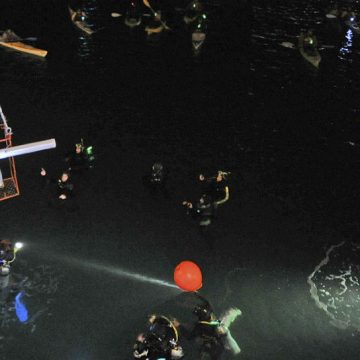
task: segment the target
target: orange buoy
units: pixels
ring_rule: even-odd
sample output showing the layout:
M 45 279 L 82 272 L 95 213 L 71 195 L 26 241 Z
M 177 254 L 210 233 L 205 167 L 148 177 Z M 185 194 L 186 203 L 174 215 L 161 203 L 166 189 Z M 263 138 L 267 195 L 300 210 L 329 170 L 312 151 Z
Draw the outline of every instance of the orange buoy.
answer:
M 174 271 L 174 280 L 177 286 L 183 290 L 191 292 L 196 291 L 202 287 L 202 274 L 200 269 L 197 264 L 191 261 L 183 261 L 177 265 Z

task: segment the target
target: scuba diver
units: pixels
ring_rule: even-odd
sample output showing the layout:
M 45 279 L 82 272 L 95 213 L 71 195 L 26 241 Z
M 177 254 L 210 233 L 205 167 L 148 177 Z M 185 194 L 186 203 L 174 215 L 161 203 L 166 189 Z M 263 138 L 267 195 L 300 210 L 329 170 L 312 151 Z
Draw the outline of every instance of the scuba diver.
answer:
M 62 200 L 65 200 L 72 196 L 73 187 L 74 187 L 70 180 L 70 174 L 67 172 L 63 172 L 61 176 L 58 180 L 57 182 L 58 194 L 58 198 Z
M 215 213 L 219 205 L 225 203 L 229 198 L 229 190 L 228 186 L 223 186 L 222 182 L 224 181 L 223 172 L 219 171 L 218 175 L 214 178 L 210 178 L 206 179 L 204 175 L 200 174 L 199 179 L 204 182 L 205 187 L 202 195 L 198 201 L 194 204 L 189 201 L 183 201 L 182 204 L 187 207 L 187 213 L 197 219 L 199 219 L 199 224 L 201 229 L 204 230 L 211 224 L 215 216 Z
M 215 215 L 215 204 L 210 196 L 206 194 L 204 194 L 200 197 L 199 201 L 194 204 L 189 201 L 183 201 L 182 205 L 186 206 L 188 215 L 190 215 L 197 220 L 199 220 L 200 229 L 205 230 L 211 223 Z
M 309 30 L 304 34 L 303 35 L 303 45 L 304 51 L 309 52 L 307 53 L 312 53 L 316 51 L 318 47 L 318 42 L 316 37 L 313 33 L 313 30 Z
M 195 339 L 195 340 L 199 347 L 199 360 L 219 360 L 226 351 L 230 351 L 234 356 L 241 352 L 240 348 L 236 342 L 232 337 L 229 328 L 231 324 L 241 313 L 240 309 L 233 308 L 229 309 L 219 320 L 215 315 L 212 307 L 208 301 L 201 296 L 197 295 L 202 302 L 201 304 L 195 306 L 193 313 L 197 318 L 197 322 L 191 327 L 181 324 L 176 321 L 175 324 L 179 329 L 180 333 L 186 338 L 190 340 Z
M 134 359 L 153 360 L 169 360 L 182 359 L 184 355 L 182 348 L 178 343 L 179 338 L 178 333 L 173 321 L 164 316 L 163 316 L 153 314 L 149 316 L 148 323 L 148 328 L 146 332 L 139 334 L 135 343 L 133 353 Z
M 168 172 L 166 168 L 164 167 L 162 163 L 158 162 L 157 162 L 152 165 L 152 166 L 150 174 L 147 175 L 143 177 L 143 182 L 146 187 L 148 187 L 153 196 L 161 192 L 166 199 L 170 198 L 169 197 L 169 193 L 168 193 L 166 185 L 168 176 Z
M 228 176 L 232 173 L 219 170 L 215 176 L 211 176 L 207 177 L 203 174 L 199 174 L 199 180 L 202 186 L 202 193 L 210 196 L 217 201 L 222 199 L 224 194 L 228 194 L 229 190 L 227 184 Z M 227 198 L 224 202 L 228 200 L 228 196 Z
M 56 184 L 57 185 L 56 190 L 57 188 L 57 198 L 60 200 L 64 200 L 68 199 L 73 196 L 72 195 L 73 190 L 74 186 L 70 180 L 70 176 L 69 172 L 63 172 L 61 176 L 57 180 L 50 178 L 47 177 L 47 173 L 45 169 L 41 167 L 41 171 L 40 174 L 44 180 L 44 185 L 52 184 Z
M 65 159 L 68 165 L 68 171 L 80 173 L 86 169 L 92 169 L 95 158 L 93 154 L 93 147 L 91 146 L 85 147 L 83 139 L 82 138 L 80 143 L 75 144 L 75 150 L 67 155 Z
M 181 204 L 187 208 L 187 213 L 199 221 L 201 231 L 205 231 L 215 217 L 218 206 L 229 200 L 229 188 L 226 184 L 227 177 L 230 173 L 228 172 L 218 171 L 217 175 L 212 177 L 207 177 L 203 174 L 199 174 L 199 179 L 202 184 L 202 194 L 199 200 L 194 204 L 190 201 L 183 201 Z
M 14 248 L 10 240 L 1 240 L 0 243 L 0 275 L 5 276 L 9 274 L 10 272 L 10 268 L 11 264 L 15 261 L 17 251 L 22 247 L 22 243 L 16 243 Z

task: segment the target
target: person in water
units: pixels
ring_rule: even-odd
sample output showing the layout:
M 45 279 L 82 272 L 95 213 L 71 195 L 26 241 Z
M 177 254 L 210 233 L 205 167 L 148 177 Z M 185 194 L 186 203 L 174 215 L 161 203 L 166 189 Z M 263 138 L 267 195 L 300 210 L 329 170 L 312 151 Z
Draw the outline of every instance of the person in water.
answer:
M 190 340 L 194 339 L 198 346 L 199 354 L 199 358 L 203 359 L 219 360 L 226 351 L 230 351 L 234 356 L 241 352 L 240 348 L 236 342 L 232 337 L 229 328 L 232 322 L 234 322 L 241 313 L 240 309 L 231 308 L 223 314 L 220 319 L 216 317 L 212 307 L 208 301 L 201 296 L 197 295 L 201 301 L 201 304 L 196 305 L 193 310 L 193 314 L 197 317 L 197 321 L 191 327 L 181 324 L 177 321 L 173 322 L 178 328 L 181 335 Z
M 69 199 L 72 195 L 73 190 L 74 186 L 70 180 L 70 176 L 69 172 L 63 172 L 60 177 L 56 180 L 54 179 L 48 178 L 46 170 L 42 167 L 40 174 L 44 180 L 44 185 L 48 185 L 49 183 L 56 184 L 57 194 L 57 198 L 62 201 L 65 200 Z
M 93 147 L 91 146 L 85 148 L 84 143 L 82 138 L 80 143 L 75 144 L 75 148 L 73 152 L 69 153 L 66 157 L 65 160 L 68 165 L 68 171 L 80 173 L 84 170 L 93 168 L 93 163 L 95 159 L 93 153 Z
M 5 42 L 16 42 L 21 40 L 21 38 L 15 34 L 12 30 L 8 29 L 4 31 L 3 31 L 1 35 L 0 36 L 0 41 Z
M 304 34 L 303 35 L 303 46 L 305 51 L 310 52 L 310 53 L 315 51 L 317 49 L 318 45 L 317 39 L 313 32 L 313 30 L 309 30 Z
M 12 244 L 10 240 L 1 240 L 0 243 L 0 275 L 8 275 L 10 271 L 10 264 L 14 261 L 15 257 L 15 251 Z
M 208 176 L 208 177 L 203 174 L 199 174 L 199 180 L 202 187 L 202 193 L 211 196 L 215 200 L 221 200 L 226 192 L 228 176 L 232 173 L 218 170 L 216 175 L 212 176 Z
M 187 207 L 187 213 L 195 219 L 199 221 L 200 229 L 205 230 L 212 222 L 215 216 L 215 204 L 210 196 L 206 194 L 203 194 L 198 201 L 194 204 L 189 201 L 183 201 L 183 205 Z
M 181 359 L 184 355 L 181 347 L 178 343 L 178 332 L 173 322 L 164 316 L 163 316 L 153 314 L 148 317 L 148 328 L 146 332 L 139 334 L 135 343 L 133 353 L 134 359 L 154 360 L 163 359 L 168 360 L 177 359 Z
M 143 182 L 145 186 L 149 189 L 152 195 L 157 195 L 158 193 L 162 193 L 164 197 L 168 199 L 169 197 L 169 193 L 168 193 L 166 184 L 167 184 L 168 173 L 167 169 L 163 166 L 163 164 L 159 162 L 155 162 L 152 166 L 150 174 L 147 175 L 143 177 Z

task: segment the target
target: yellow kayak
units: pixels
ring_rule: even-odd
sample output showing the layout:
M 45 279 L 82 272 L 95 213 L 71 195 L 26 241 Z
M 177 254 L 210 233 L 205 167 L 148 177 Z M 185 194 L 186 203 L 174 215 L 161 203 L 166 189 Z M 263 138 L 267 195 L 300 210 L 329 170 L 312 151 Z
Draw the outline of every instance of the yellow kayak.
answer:
M 82 21 L 76 20 L 77 13 L 69 7 L 69 11 L 71 20 L 74 24 L 76 26 L 81 30 L 89 35 L 93 34 L 95 31 L 90 28 Z
M 148 35 L 161 33 L 165 28 L 166 27 L 162 24 L 159 25 L 159 26 L 155 28 L 147 26 L 145 27 L 145 31 L 146 31 Z
M 0 45 L 11 49 L 37 56 L 44 57 L 48 54 L 47 50 L 39 49 L 23 43 L 21 42 L 6 42 L 0 41 Z

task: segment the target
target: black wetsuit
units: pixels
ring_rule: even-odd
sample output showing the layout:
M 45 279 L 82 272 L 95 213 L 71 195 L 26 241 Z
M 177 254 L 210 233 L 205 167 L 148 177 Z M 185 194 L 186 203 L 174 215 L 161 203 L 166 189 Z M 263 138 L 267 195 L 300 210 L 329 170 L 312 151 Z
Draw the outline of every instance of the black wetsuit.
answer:
M 75 151 L 66 156 L 65 160 L 67 163 L 71 172 L 81 173 L 82 171 L 93 167 L 93 157 L 89 157 L 84 151 L 78 153 Z
M 144 185 L 148 188 L 152 195 L 157 195 L 158 193 L 162 193 L 163 197 L 167 199 L 170 197 L 169 194 L 167 187 L 168 171 L 164 169 L 160 171 L 156 171 L 152 170 L 150 174 L 146 175 L 143 179 L 143 181 Z
M 62 196 L 60 195 L 65 195 L 67 200 L 68 199 L 74 194 L 72 194 L 73 190 L 73 185 L 70 181 L 70 179 L 64 182 L 60 179 L 59 179 L 57 183 L 57 187 L 58 197 Z
M 218 329 L 220 325 L 220 321 L 216 320 L 213 321 L 209 320 L 207 321 L 198 321 L 191 330 L 182 325 L 179 326 L 180 333 L 190 340 L 195 339 L 196 342 L 199 348 L 199 360 L 206 359 L 216 360 L 220 360 L 222 355 L 224 351 L 223 336 L 219 334 Z
M 202 194 L 205 194 L 211 197 L 214 202 L 220 200 L 224 197 L 225 189 L 225 188 L 227 184 L 226 180 L 217 181 L 215 177 L 211 177 L 201 181 Z
M 162 358 L 167 360 L 171 360 L 171 351 L 176 343 L 176 335 L 173 328 L 168 320 L 158 315 L 150 325 L 146 334 L 145 335 L 145 340 L 142 342 L 137 340 L 134 347 L 134 359 L 155 360 Z

